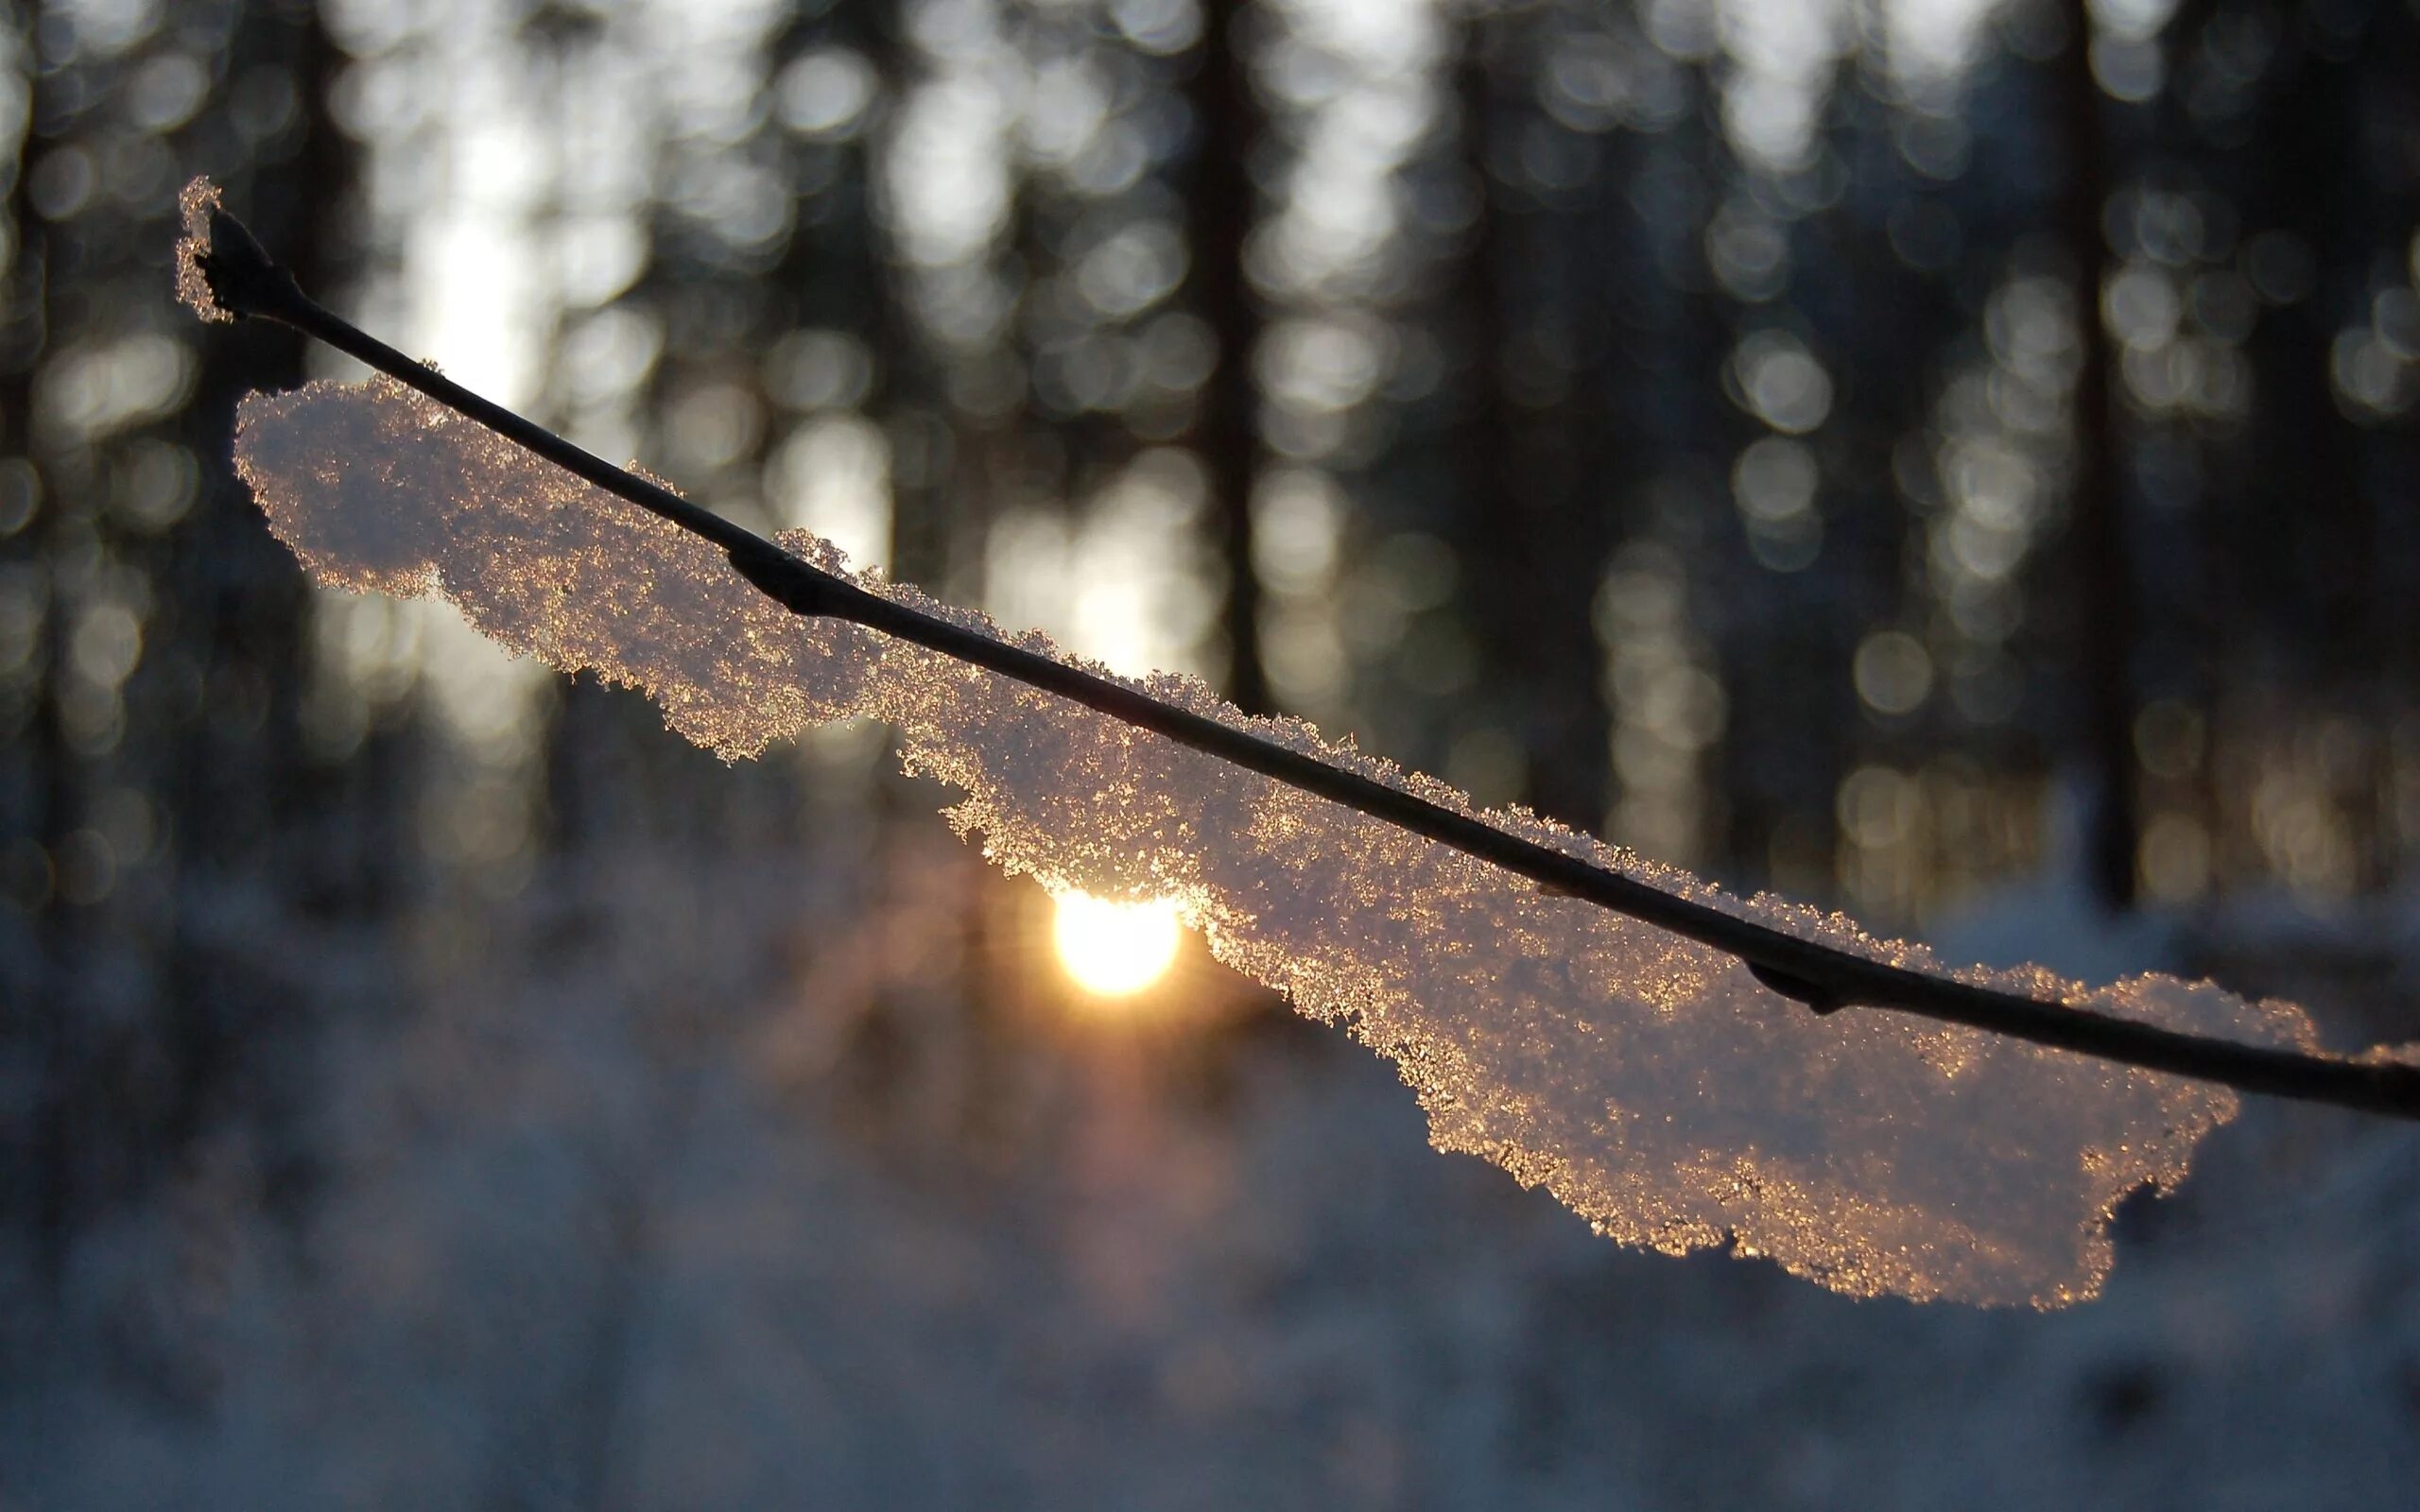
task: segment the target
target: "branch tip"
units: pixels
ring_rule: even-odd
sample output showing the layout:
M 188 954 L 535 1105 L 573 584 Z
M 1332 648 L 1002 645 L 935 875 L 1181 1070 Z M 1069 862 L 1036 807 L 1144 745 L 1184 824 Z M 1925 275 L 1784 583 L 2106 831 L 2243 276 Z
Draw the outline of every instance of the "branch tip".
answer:
M 204 321 L 226 322 L 251 316 L 276 316 L 293 310 L 302 295 L 292 274 L 272 260 L 254 234 L 224 206 L 220 188 L 207 178 L 196 178 L 179 197 L 184 232 L 175 251 L 177 293 Z

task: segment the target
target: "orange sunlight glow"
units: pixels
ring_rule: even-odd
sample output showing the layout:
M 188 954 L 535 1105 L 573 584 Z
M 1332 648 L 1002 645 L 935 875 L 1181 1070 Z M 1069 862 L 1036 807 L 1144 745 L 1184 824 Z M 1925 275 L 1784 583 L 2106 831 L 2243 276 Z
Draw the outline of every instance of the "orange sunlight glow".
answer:
M 1053 939 L 1061 964 L 1071 979 L 1089 994 L 1116 999 L 1139 993 L 1162 978 L 1174 961 L 1182 935 L 1176 901 L 1167 899 L 1130 902 L 1108 902 L 1075 890 L 1056 896 Z

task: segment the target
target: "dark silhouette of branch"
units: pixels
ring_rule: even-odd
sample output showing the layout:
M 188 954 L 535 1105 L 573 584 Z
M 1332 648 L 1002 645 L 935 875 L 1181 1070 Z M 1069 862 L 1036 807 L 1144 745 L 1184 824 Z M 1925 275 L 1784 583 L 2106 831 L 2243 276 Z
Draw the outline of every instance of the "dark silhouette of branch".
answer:
M 309 299 L 234 218 L 214 205 L 192 266 L 223 316 L 268 318 L 302 330 L 589 482 L 722 548 L 743 577 L 795 613 L 841 619 L 1007 677 L 1486 861 L 1539 885 L 1736 955 L 1767 988 L 1823 1015 L 1852 1005 L 1889 1008 L 2157 1072 L 2193 1077 L 2248 1091 L 2328 1103 L 2385 1115 L 2420 1119 L 2420 1066 L 2308 1054 L 2193 1035 L 2051 1001 L 2001 992 L 1893 966 L 1787 934 L 1670 893 L 1228 724 L 1160 701 L 1133 688 L 884 598 L 794 558 L 774 543 L 591 453 L 460 386 L 358 329 Z

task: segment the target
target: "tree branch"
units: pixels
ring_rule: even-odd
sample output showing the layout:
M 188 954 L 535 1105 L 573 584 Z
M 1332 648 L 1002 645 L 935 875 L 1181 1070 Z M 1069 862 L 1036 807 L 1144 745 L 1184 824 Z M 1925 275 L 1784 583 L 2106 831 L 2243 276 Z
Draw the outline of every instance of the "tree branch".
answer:
M 2202 1079 L 2247 1091 L 2326 1103 L 2394 1117 L 2420 1119 L 2420 1066 L 2303 1053 L 2188 1034 L 2061 1003 L 1997 991 L 1886 964 L 1796 936 L 1672 894 L 1239 729 L 1153 698 L 1132 688 L 889 600 L 797 558 L 767 540 L 595 455 L 475 393 L 363 332 L 311 300 L 224 208 L 208 205 L 206 245 L 194 249 L 193 261 L 219 311 L 279 321 L 326 343 L 598 487 L 721 547 L 745 579 L 794 612 L 847 621 L 1004 676 L 1481 859 L 1539 885 L 1737 956 L 1765 987 L 1823 1015 L 1854 1005 L 1893 1009 L 2152 1071 Z

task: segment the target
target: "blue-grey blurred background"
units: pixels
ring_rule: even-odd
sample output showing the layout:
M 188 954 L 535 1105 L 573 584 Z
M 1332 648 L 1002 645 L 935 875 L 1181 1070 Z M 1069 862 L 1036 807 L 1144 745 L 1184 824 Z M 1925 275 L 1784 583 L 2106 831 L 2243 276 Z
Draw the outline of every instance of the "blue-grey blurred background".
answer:
M 15 0 L 0 53 L 0 1507 L 2383 1506 L 2420 1486 L 2420 1143 L 2377 1121 L 2256 1103 L 2175 1197 L 2126 1206 L 2109 1296 L 2057 1316 L 1847 1301 L 1748 1260 L 1626 1253 L 1490 1167 L 1427 1152 L 1418 1111 L 1381 1063 L 1182 947 L 1168 971 L 1117 997 L 1083 988 L 1038 889 L 991 874 L 863 729 L 731 769 L 667 734 L 644 700 L 504 660 L 441 607 L 314 594 L 229 470 L 236 398 L 344 369 L 277 330 L 202 328 L 168 301 L 174 194 L 199 172 L 332 304 L 463 381 L 757 526 L 813 528 L 891 572 L 1132 672 L 1162 667 L 1744 889 L 1773 887 L 1962 954 L 2107 976 L 2163 967 L 2298 998 L 2341 1047 L 2420 1031 L 2420 7 L 2400 0 Z

